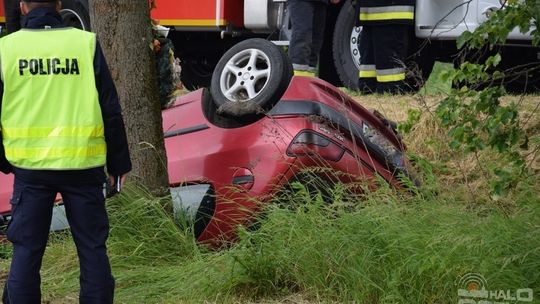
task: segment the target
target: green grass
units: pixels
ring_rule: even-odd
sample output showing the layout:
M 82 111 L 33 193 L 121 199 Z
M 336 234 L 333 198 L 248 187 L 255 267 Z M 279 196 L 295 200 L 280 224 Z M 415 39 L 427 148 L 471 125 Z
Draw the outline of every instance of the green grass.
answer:
M 112 228 L 108 245 L 114 273 L 117 281 L 116 303 L 212 303 L 276 302 L 293 297 L 293 302 L 422 303 L 457 303 L 458 278 L 468 273 L 481 273 L 487 278 L 489 290 L 513 290 L 526 287 L 535 288 L 535 303 L 539 303 L 540 270 L 540 209 L 537 180 L 533 177 L 524 180 L 512 196 L 513 205 L 504 207 L 486 202 L 476 205 L 464 200 L 458 188 L 452 194 L 436 183 L 417 191 L 416 195 L 397 192 L 383 185 L 376 191 L 367 195 L 343 197 L 343 188 L 338 186 L 330 192 L 331 202 L 297 184 L 296 192 L 280 199 L 282 204 L 269 206 L 259 229 L 254 231 L 240 230 L 241 239 L 235 246 L 219 251 L 211 251 L 195 244 L 188 228 L 182 228 L 170 214 L 167 200 L 153 198 L 142 190 L 129 188 L 120 196 L 108 202 Z M 48 247 L 42 273 L 45 298 L 53 303 L 76 303 L 78 270 L 74 247 L 66 233 L 54 234 Z M 2 260 L 0 266 L 7 266 L 7 260 Z
M 109 250 L 117 285 L 116 303 L 200 303 L 205 301 L 234 303 L 280 300 L 293 295 L 307 302 L 410 303 L 457 303 L 457 280 L 468 272 L 481 273 L 487 278 L 489 289 L 516 289 L 525 287 L 538 288 L 540 284 L 540 206 L 533 179 L 523 182 L 514 195 L 515 202 L 511 209 L 486 204 L 475 206 L 467 202 L 422 190 L 416 195 L 398 193 L 384 186 L 353 205 L 337 200 L 330 204 L 319 195 L 314 195 L 299 186 L 294 196 L 288 196 L 298 208 L 294 209 L 276 205 L 269 207 L 260 228 L 255 231 L 241 230 L 241 239 L 235 246 L 221 251 L 210 251 L 194 243 L 189 231 L 175 224 L 165 200 L 153 199 L 146 193 L 132 189 L 108 203 L 112 225 Z M 45 298 L 62 303 L 75 303 L 78 285 L 77 259 L 68 234 L 55 234 L 48 249 L 42 273 Z

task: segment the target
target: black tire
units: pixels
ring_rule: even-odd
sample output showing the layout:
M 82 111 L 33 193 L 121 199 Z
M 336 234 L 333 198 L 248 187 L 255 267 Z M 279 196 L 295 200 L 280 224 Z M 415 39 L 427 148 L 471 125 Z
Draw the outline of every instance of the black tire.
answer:
M 289 84 L 293 74 L 292 66 L 283 50 L 271 42 L 263 39 L 256 38 L 243 41 L 235 45 L 224 54 L 218 63 L 213 74 L 210 90 L 214 101 L 218 107 L 223 108 L 233 105 L 234 111 L 226 111 L 226 114 L 234 116 L 246 116 L 262 111 L 267 112 L 281 99 Z
M 211 62 L 207 60 L 203 59 L 185 58 L 181 60 L 181 68 L 182 68 L 180 77 L 183 85 L 187 90 L 193 91 L 205 87 L 209 87 L 211 83 L 212 75 L 215 66 L 215 62 Z
M 62 0 L 62 8 L 60 12 L 64 25 L 84 30 L 89 31 L 91 30 L 89 13 L 87 9 L 80 1 L 74 0 Z
M 333 57 L 336 71 L 343 85 L 348 88 L 354 90 L 358 90 L 358 79 L 359 57 L 358 49 L 355 50 L 351 48 L 351 44 L 357 44 L 360 32 L 360 28 L 355 26 L 355 10 L 350 0 L 347 0 L 342 7 L 336 22 L 334 31 L 332 47 L 333 49 Z M 353 52 L 355 52 L 355 57 L 353 57 Z

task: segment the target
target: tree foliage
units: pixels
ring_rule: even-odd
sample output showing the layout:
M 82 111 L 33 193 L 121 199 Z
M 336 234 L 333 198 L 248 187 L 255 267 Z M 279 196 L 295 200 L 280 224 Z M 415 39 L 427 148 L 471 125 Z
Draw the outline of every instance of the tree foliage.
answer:
M 522 33 L 526 33 L 530 31 L 533 38 L 532 44 L 537 46 L 540 41 L 539 23 L 540 17 L 540 0 L 506 0 L 503 6 L 505 8 L 493 12 L 493 14 L 486 22 L 481 25 L 472 33 L 468 31 L 464 32 L 458 40 L 458 49 L 466 46 L 470 48 L 480 48 L 487 44 L 491 46 L 505 43 L 508 36 L 511 31 L 517 28 Z
M 490 168 L 497 178 L 492 183 L 492 189 L 495 196 L 502 195 L 514 187 L 528 168 L 522 152 L 530 148 L 530 141 L 523 129 L 517 104 L 501 102 L 501 97 L 506 94 L 504 85 L 507 72 L 498 68 L 503 56 L 494 48 L 505 43 L 510 32 L 516 29 L 523 33 L 530 33 L 533 38 L 531 42 L 533 46 L 538 46 L 540 39 L 539 25 L 540 15 L 540 0 L 513 1 L 509 0 L 500 10 L 494 11 L 490 18 L 473 32 L 465 31 L 456 43 L 464 56 L 479 50 L 494 54 L 481 63 L 474 63 L 465 61 L 456 69 L 445 72 L 442 78 L 454 84 L 451 92 L 438 106 L 436 113 L 442 125 L 447 128 L 451 141 L 450 146 L 455 149 L 461 149 L 468 153 L 476 153 L 486 150 L 492 150 L 501 155 L 504 161 L 498 168 Z M 523 67 L 523 69 L 539 69 L 540 65 Z

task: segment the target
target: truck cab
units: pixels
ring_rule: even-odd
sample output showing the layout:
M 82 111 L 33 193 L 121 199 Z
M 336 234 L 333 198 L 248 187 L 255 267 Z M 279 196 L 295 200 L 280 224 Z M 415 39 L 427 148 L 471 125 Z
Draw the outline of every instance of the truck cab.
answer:
M 487 20 L 496 11 L 504 8 L 504 1 L 496 0 L 479 0 L 475 1 L 461 0 L 417 0 L 416 9 L 415 31 L 416 37 L 424 39 L 443 40 L 455 40 L 465 31 L 473 31 L 481 24 Z M 530 41 L 532 36 L 521 33 L 517 30 L 513 30 L 507 39 Z

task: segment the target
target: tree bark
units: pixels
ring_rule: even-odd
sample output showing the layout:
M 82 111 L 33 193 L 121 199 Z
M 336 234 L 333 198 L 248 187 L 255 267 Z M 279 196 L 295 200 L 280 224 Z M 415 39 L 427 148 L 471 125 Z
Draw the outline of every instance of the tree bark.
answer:
M 155 58 L 152 48 L 153 39 L 148 4 L 146 0 L 90 0 L 90 14 L 92 29 L 96 33 L 101 44 L 120 98 L 133 165 L 133 170 L 128 178 L 145 186 L 152 191 L 161 195 L 168 187 L 167 162 L 163 139 L 161 109 L 159 99 L 156 74 Z

